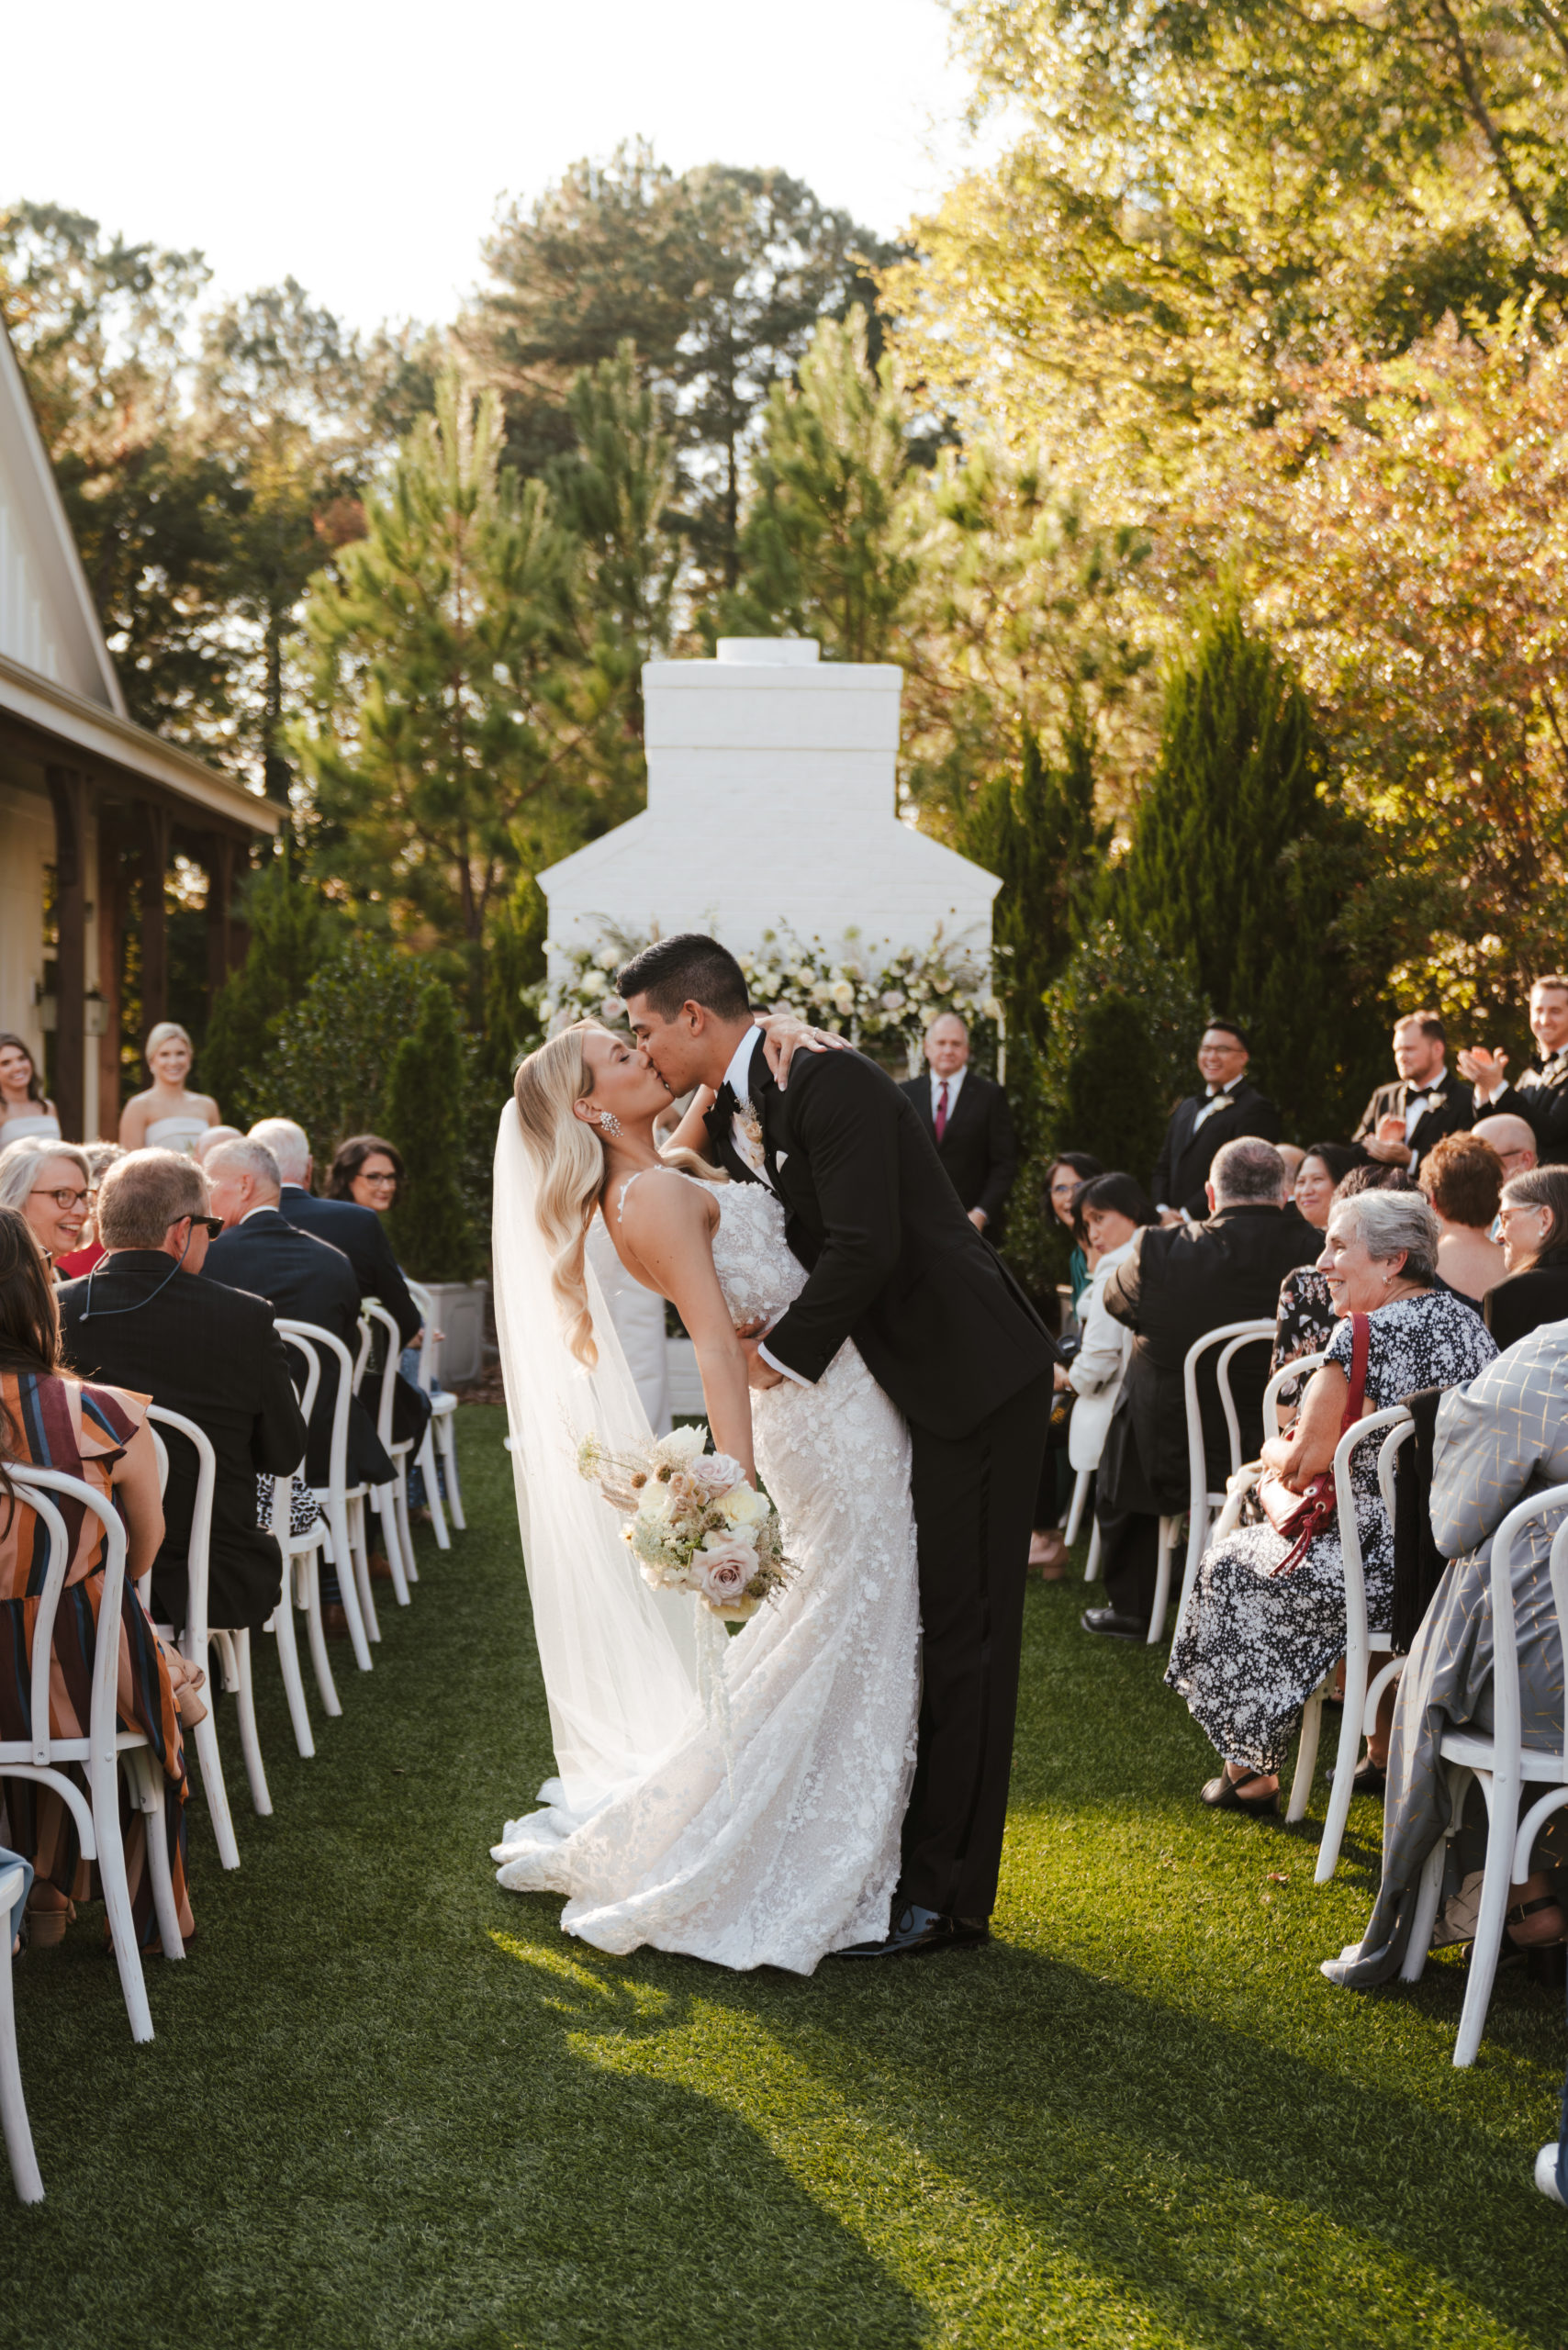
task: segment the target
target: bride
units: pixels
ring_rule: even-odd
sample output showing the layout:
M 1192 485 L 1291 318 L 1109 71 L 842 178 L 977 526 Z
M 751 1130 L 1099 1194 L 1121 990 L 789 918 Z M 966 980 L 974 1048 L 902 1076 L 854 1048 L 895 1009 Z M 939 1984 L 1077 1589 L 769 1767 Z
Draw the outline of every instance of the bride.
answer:
M 503 1887 L 565 1894 L 564 1929 L 613 1953 L 647 1944 L 740 1969 L 769 1964 L 809 1975 L 826 1953 L 886 1934 L 915 1751 L 919 1623 L 908 1429 L 848 1341 L 820 1381 L 750 1391 L 739 1333 L 773 1324 L 807 1279 L 785 1241 L 783 1210 L 765 1183 L 731 1183 L 682 1147 L 661 1156 L 653 1133 L 670 1094 L 642 1052 L 588 1020 L 556 1035 L 521 1065 L 496 1154 L 497 1303 L 527 1566 L 559 1774 L 540 1791 L 543 1808 L 508 1824 L 494 1852 Z M 734 1637 L 696 1600 L 644 1584 L 611 1510 L 574 1468 L 578 1440 L 592 1432 L 614 1450 L 646 1441 L 648 1429 L 584 1250 L 597 1212 L 629 1273 L 673 1303 L 694 1343 L 714 1446 L 761 1476 L 781 1516 L 791 1579 Z M 702 1135 L 692 1114 L 675 1141 Z

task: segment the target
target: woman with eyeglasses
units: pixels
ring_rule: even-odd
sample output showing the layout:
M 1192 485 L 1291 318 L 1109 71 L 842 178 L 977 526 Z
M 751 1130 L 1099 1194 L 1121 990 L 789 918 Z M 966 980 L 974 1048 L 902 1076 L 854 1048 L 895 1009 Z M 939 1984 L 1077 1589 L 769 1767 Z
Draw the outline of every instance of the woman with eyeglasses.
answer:
M 75 1146 L 33 1137 L 13 1142 L 0 1155 L 0 1207 L 12 1207 L 23 1214 L 50 1265 L 78 1248 L 88 1218 L 93 1182 L 85 1152 Z
M 1483 1316 L 1500 1350 L 1506 1349 L 1543 1324 L 1568 1319 L 1568 1167 L 1550 1166 L 1525 1170 L 1504 1182 L 1498 1212 L 1498 1227 L 1507 1274 L 1483 1297 Z
M 32 1053 L 23 1039 L 12 1032 L 0 1032 L 0 1149 L 26 1138 L 57 1142 L 61 1139 L 61 1129 L 54 1103 L 46 1097 Z
M 1085 1183 L 1105 1172 L 1100 1161 L 1086 1153 L 1069 1151 L 1057 1155 L 1047 1172 L 1047 1194 L 1052 1215 L 1074 1237 L 1069 1263 L 1073 1311 L 1076 1315 L 1092 1276 L 1088 1257 L 1077 1233 L 1074 1210 L 1076 1199 Z
M 378 1136 L 364 1134 L 351 1137 L 341 1145 L 331 1165 L 326 1196 L 353 1202 L 385 1215 L 395 1206 L 404 1173 L 403 1159 L 395 1146 Z

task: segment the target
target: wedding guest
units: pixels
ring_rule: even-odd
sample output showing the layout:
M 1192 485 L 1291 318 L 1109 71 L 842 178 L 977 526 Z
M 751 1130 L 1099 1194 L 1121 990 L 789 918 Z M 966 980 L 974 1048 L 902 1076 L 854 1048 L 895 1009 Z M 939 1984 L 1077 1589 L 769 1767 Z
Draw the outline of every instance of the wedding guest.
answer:
M 106 1175 L 97 1214 L 106 1253 L 87 1277 L 63 1286 L 59 1298 L 66 1360 L 80 1375 L 125 1387 L 196 1422 L 214 1445 L 217 1475 L 212 1505 L 207 1620 L 214 1628 L 257 1629 L 268 1620 L 280 1597 L 282 1567 L 277 1543 L 257 1525 L 258 1477 L 288 1474 L 301 1464 L 307 1441 L 286 1351 L 274 1326 L 274 1308 L 263 1298 L 200 1278 L 219 1220 L 209 1215 L 204 1174 L 182 1153 L 145 1150 L 124 1158 Z M 177 1433 L 168 1433 L 163 1538 L 154 1561 L 152 1587 L 156 1619 L 184 1629 L 187 1595 L 187 1561 L 198 1471 L 194 1447 Z
M 211 1151 L 224 1142 L 244 1139 L 242 1131 L 231 1125 L 219 1124 L 209 1127 L 192 1142 L 190 1155 L 196 1165 L 205 1168 L 206 1160 Z
M 46 1097 L 33 1056 L 22 1038 L 12 1032 L 0 1032 L 0 1150 L 17 1141 L 28 1138 L 57 1142 L 62 1138 L 55 1104 Z
M 24 1217 L 0 1207 L 0 1739 L 30 1739 L 30 1648 L 39 1560 L 47 1554 L 48 1538 L 6 1467 L 39 1464 L 67 1472 L 113 1501 L 126 1527 L 128 1553 L 118 1627 L 120 1715 L 126 1728 L 144 1732 L 166 1783 L 164 1822 L 181 1934 L 195 1930 L 185 1885 L 183 1753 L 176 1693 L 187 1688 L 186 1717 L 199 1719 L 199 1673 L 162 1646 L 136 1592 L 136 1581 L 153 1562 L 163 1531 L 155 1450 L 146 1423 L 146 1398 L 81 1381 L 63 1366 L 55 1294 L 42 1255 Z M 6 1777 L 7 1841 L 37 1872 L 28 1905 L 30 1938 L 35 1945 L 59 1942 L 80 1900 L 100 1897 L 96 1866 L 83 1858 L 74 1816 L 58 1794 L 35 1781 Z M 100 1617 L 106 1537 L 95 1515 L 59 1495 L 71 1549 L 52 1644 L 50 1713 L 54 1734 L 69 1739 L 86 1737 Z M 160 1948 L 146 1856 L 147 1814 L 133 1808 L 121 1781 L 120 1822 L 139 1947 L 147 1952 Z M 87 1793 L 84 1765 L 60 1766 Z
M 1136 1233 L 1122 1262 L 1108 1275 L 1102 1296 L 1108 1314 L 1134 1333 L 1131 1359 L 1102 1452 L 1097 1507 L 1108 1606 L 1083 1613 L 1083 1628 L 1108 1637 L 1142 1640 L 1147 1635 L 1156 1583 L 1159 1516 L 1185 1511 L 1191 1494 L 1183 1366 L 1194 1341 L 1225 1324 L 1271 1316 L 1283 1272 L 1313 1255 L 1316 1237 L 1294 1208 L 1282 1202 L 1282 1165 L 1271 1142 L 1240 1136 L 1221 1146 L 1205 1187 L 1210 1213 L 1204 1222 L 1149 1226 Z M 1253 1457 L 1261 1439 L 1261 1396 L 1267 1375 L 1262 1348 L 1240 1348 L 1231 1366 L 1231 1386 L 1243 1434 L 1243 1459 Z M 1211 1490 L 1223 1488 L 1232 1464 L 1212 1356 L 1200 1375 L 1199 1398 Z
M 1469 1133 L 1448 1135 L 1427 1154 L 1417 1180 L 1437 1213 L 1441 1228 L 1438 1262 L 1439 1276 L 1460 1295 L 1479 1305 L 1488 1290 L 1500 1281 L 1506 1269 L 1502 1248 L 1489 1237 L 1498 1211 L 1503 1172 L 1496 1152 Z
M 1477 1120 L 1471 1131 L 1496 1152 L 1505 1178 L 1528 1171 L 1539 1164 L 1539 1156 L 1533 1131 L 1524 1117 L 1510 1113 L 1496 1113 Z
M 1188 1615 L 1173 1645 L 1166 1678 L 1216 1749 L 1225 1768 L 1201 1790 L 1207 1806 L 1265 1814 L 1278 1809 L 1278 1776 L 1301 1706 L 1345 1648 L 1344 1567 L 1337 1520 L 1332 1517 L 1286 1574 L 1281 1572 L 1294 1544 L 1270 1524 L 1238 1528 L 1204 1552 Z M 1331 1464 L 1352 1392 L 1357 1319 L 1366 1316 L 1364 1393 L 1357 1416 L 1391 1405 L 1417 1388 L 1451 1385 L 1479 1372 L 1496 1351 L 1479 1317 L 1459 1299 L 1436 1286 L 1439 1225 L 1429 1203 L 1414 1193 L 1368 1190 L 1333 1207 L 1320 1260 L 1340 1314 L 1325 1364 L 1312 1375 L 1293 1430 L 1262 1445 L 1260 1459 L 1297 1494 Z M 1385 1621 L 1393 1587 L 1393 1532 L 1379 1493 L 1375 1446 L 1359 1450 L 1353 1472 L 1354 1502 L 1371 1621 Z
M 1382 1882 L 1362 1940 L 1323 1965 L 1323 1974 L 1340 1986 L 1364 1989 L 1394 1979 L 1406 1956 L 1424 1862 L 1450 1819 L 1447 1770 L 1438 1752 L 1440 1738 L 1450 1730 L 1494 1729 L 1491 1543 L 1505 1516 L 1532 1490 L 1568 1482 L 1568 1330 L 1557 1323 L 1544 1325 L 1442 1397 L 1438 1408 L 1429 1517 L 1439 1550 L 1451 1561 L 1425 1615 L 1398 1684 L 1386 1769 Z M 1522 1740 L 1526 1746 L 1560 1747 L 1563 1738 L 1563 1661 L 1550 1577 L 1550 1548 L 1563 1515 L 1556 1510 L 1529 1525 L 1513 1549 L 1512 1575 Z M 1568 1860 L 1562 1813 L 1536 1845 L 1537 1869 L 1514 1885 L 1507 1922 L 1510 1940 L 1526 1947 L 1561 1939 L 1565 1920 L 1544 1872 L 1549 1852 Z M 1485 1843 L 1484 1803 L 1473 1783 L 1449 1869 L 1454 1890 L 1483 1865 Z
M 1093 1179 L 1080 1190 L 1075 1206 L 1075 1229 L 1094 1268 L 1081 1312 L 1081 1337 L 1070 1363 L 1055 1367 L 1057 1390 L 1070 1392 L 1074 1399 L 1069 1423 L 1069 1462 L 1074 1472 L 1096 1471 L 1132 1351 L 1131 1332 L 1109 1315 L 1103 1300 L 1107 1280 L 1127 1259 L 1138 1231 L 1159 1223 L 1153 1204 L 1133 1177 L 1114 1171 Z M 1106 1527 L 1096 1505 L 1103 1551 Z M 1065 1567 L 1055 1575 L 1046 1568 L 1047 1580 L 1058 1579 Z
M 1301 1168 L 1307 1155 L 1304 1147 L 1296 1144 L 1277 1141 L 1275 1147 L 1281 1157 L 1284 1171 L 1284 1189 L 1286 1197 L 1294 1197 L 1295 1182 Z
M 1507 1276 L 1486 1292 L 1482 1304 L 1484 1321 L 1500 1350 L 1506 1350 L 1544 1323 L 1568 1320 L 1568 1166 L 1533 1169 L 1509 1178 L 1503 1186 L 1498 1217 Z
M 1531 1128 L 1540 1164 L 1560 1164 L 1568 1159 L 1568 976 L 1553 972 L 1538 979 L 1530 990 L 1529 1017 L 1537 1049 L 1537 1064 L 1511 1085 L 1506 1080 L 1508 1054 L 1474 1046 L 1460 1054 L 1460 1072 L 1473 1083 L 1475 1113 L 1511 1113 L 1523 1117 Z
M 1053 1407 L 1035 1508 L 1027 1565 L 1051 1581 L 1059 1580 L 1067 1553 L 1065 1536 L 1058 1522 L 1066 1507 L 1072 1483 L 1068 1443 L 1071 1407 L 1058 1393 Z M 1083 1184 L 1104 1171 L 1100 1162 L 1087 1154 L 1070 1151 L 1058 1155 L 1047 1169 L 1047 1192 L 1052 1215 L 1074 1236 L 1070 1256 L 1069 1277 L 1073 1314 L 1078 1315 L 1091 1278 L 1086 1251 L 1075 1234 L 1073 1203 Z
M 1070 1259 L 1070 1280 L 1074 1315 L 1091 1277 L 1086 1253 L 1076 1235 L 1074 1203 L 1081 1185 L 1106 1171 L 1099 1160 L 1087 1154 L 1071 1151 L 1058 1154 L 1047 1169 L 1047 1195 L 1052 1215 L 1074 1236 Z
M 403 1158 L 393 1144 L 375 1135 L 364 1134 L 350 1137 L 338 1147 L 329 1175 L 325 1196 L 332 1200 L 348 1201 L 383 1215 L 396 1206 L 404 1174 Z
M 1393 1049 L 1398 1078 L 1373 1091 L 1352 1141 L 1358 1157 L 1417 1172 L 1423 1158 L 1446 1136 L 1470 1127 L 1473 1111 L 1470 1091 L 1446 1067 L 1446 1029 L 1434 1012 L 1421 1011 L 1404 1016 L 1394 1026 Z
M 1292 1269 L 1282 1282 L 1275 1312 L 1276 1330 L 1271 1373 L 1307 1354 L 1321 1352 L 1331 1337 L 1335 1318 L 1325 1276 L 1314 1262 Z M 1292 1190 L 1294 1204 L 1308 1225 L 1317 1231 L 1325 1230 L 1338 1188 L 1356 1166 L 1355 1153 L 1346 1146 L 1320 1142 L 1305 1152 Z
M 398 1266 L 380 1214 L 371 1207 L 339 1198 L 319 1199 L 309 1190 L 314 1163 L 306 1132 L 292 1120 L 275 1118 L 260 1121 L 250 1129 L 250 1139 L 261 1142 L 275 1158 L 281 1180 L 280 1210 L 288 1222 L 339 1248 L 351 1261 L 363 1298 L 375 1298 L 394 1316 L 402 1346 L 410 1345 L 420 1326 L 420 1318 Z
M 62 1281 L 73 1280 L 92 1270 L 105 1253 L 97 1227 L 96 1208 L 104 1177 L 108 1169 L 126 1156 L 117 1145 L 99 1142 L 83 1146 L 91 1181 L 87 1220 L 78 1247 L 57 1260 L 55 1267 L 56 1278 Z
M 213 1098 L 188 1091 L 186 1082 L 194 1063 L 194 1046 L 187 1031 L 177 1023 L 166 1021 L 156 1024 L 148 1035 L 144 1056 L 153 1084 L 132 1097 L 120 1114 L 118 1141 L 128 1152 L 145 1147 L 179 1148 L 188 1152 L 207 1129 L 219 1124 L 220 1113 Z
M 1165 1223 L 1204 1220 L 1207 1214 L 1205 1185 L 1215 1155 L 1226 1143 L 1244 1136 L 1273 1142 L 1282 1125 L 1276 1106 L 1247 1079 L 1251 1042 L 1239 1024 L 1215 1017 L 1204 1029 L 1196 1060 L 1204 1089 L 1180 1102 L 1170 1119 L 1156 1165 L 1154 1181 L 1156 1203 Z
M 87 1158 L 79 1147 L 36 1137 L 13 1142 L 0 1155 L 0 1204 L 22 1213 L 50 1264 L 78 1248 L 87 1218 L 92 1181 Z
M 1000 1242 L 1004 1209 L 1017 1173 L 1017 1146 L 1003 1088 L 969 1068 L 970 1043 L 967 1024 L 956 1013 L 940 1014 L 927 1028 L 924 1042 L 928 1074 L 906 1081 L 901 1089 L 911 1099 L 935 1142 L 937 1153 L 971 1222 L 995 1242 Z
M 594 1259 L 610 1313 L 655 1434 L 666 1433 L 671 1425 L 663 1301 L 626 1277 L 611 1247 L 609 1259 Z M 348 1138 L 337 1150 L 328 1180 L 327 1199 L 346 1201 L 385 1217 L 396 1207 L 404 1177 L 403 1158 L 393 1144 L 371 1134 Z M 394 1431 L 399 1441 L 405 1433 L 422 1438 L 422 1427 L 414 1430 L 402 1385 L 418 1394 L 421 1387 L 420 1354 L 426 1335 L 421 1327 L 403 1344 L 398 1371 L 400 1384 L 395 1397 Z M 410 1512 L 428 1507 L 422 1472 L 416 1459 L 408 1469 L 408 1500 Z M 432 1398 L 442 1392 L 441 1382 L 432 1378 L 427 1392 Z M 437 1463 L 442 1493 L 445 1492 L 444 1472 Z

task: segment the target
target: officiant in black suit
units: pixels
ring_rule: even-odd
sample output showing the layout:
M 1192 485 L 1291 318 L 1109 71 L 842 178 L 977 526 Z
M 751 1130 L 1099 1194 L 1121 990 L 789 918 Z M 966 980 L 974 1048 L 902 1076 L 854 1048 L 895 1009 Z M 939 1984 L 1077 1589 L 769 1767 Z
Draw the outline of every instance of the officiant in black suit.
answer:
M 753 1386 L 816 1382 L 847 1337 L 853 1339 L 873 1377 L 911 1422 L 923 1639 L 919 1750 L 889 1936 L 843 1955 L 889 1958 L 982 1942 L 996 1891 L 1010 1773 L 1029 1534 L 1050 1407 L 1055 1344 L 998 1256 L 969 1222 L 916 1106 L 869 1060 L 846 1049 L 796 1054 L 784 1085 L 773 1080 L 735 959 L 712 938 L 690 933 L 654 944 L 621 971 L 617 981 L 633 1032 L 672 1091 L 704 1083 L 718 1089 L 707 1120 L 707 1153 L 737 1181 L 767 1183 L 784 1205 L 786 1238 L 809 1279 L 776 1325 L 746 1344 Z
M 360 1291 L 352 1265 L 341 1250 L 292 1225 L 278 1210 L 281 1183 L 275 1159 L 264 1145 L 247 1139 L 223 1145 L 208 1154 L 206 1167 L 212 1208 L 226 1227 L 207 1251 L 204 1278 L 270 1300 L 279 1318 L 316 1324 L 342 1341 L 353 1363 L 359 1348 Z M 347 1482 L 376 1487 L 391 1483 L 396 1472 L 363 1401 L 353 1395 L 348 1407 Z M 337 1357 L 321 1349 L 321 1380 L 309 1424 L 306 1474 L 312 1487 L 325 1487 L 330 1483 L 331 1430 L 340 1374 Z
M 1470 1129 L 1475 1114 L 1472 1087 L 1446 1067 L 1446 1031 L 1439 1014 L 1426 1010 L 1402 1017 L 1393 1030 L 1393 1048 L 1398 1078 L 1375 1091 L 1351 1141 L 1361 1162 L 1372 1161 L 1404 1168 L 1414 1177 L 1425 1157 L 1447 1136 Z
M 154 1149 L 125 1156 L 105 1173 L 96 1216 L 106 1254 L 89 1274 L 61 1288 L 59 1300 L 66 1360 L 79 1375 L 120 1385 L 192 1420 L 211 1441 L 216 1457 L 207 1614 L 212 1627 L 256 1629 L 269 1618 L 280 1597 L 282 1567 L 278 1543 L 257 1525 L 258 1473 L 283 1476 L 300 1466 L 307 1435 L 272 1306 L 262 1298 L 200 1279 L 210 1241 L 206 1185 L 200 1169 L 184 1154 Z M 195 1447 L 176 1431 L 162 1431 L 170 1465 L 163 1496 L 164 1537 L 153 1565 L 153 1613 L 180 1630 L 185 1620 L 188 1551 L 198 1471 Z
M 1181 1101 L 1170 1119 L 1155 1169 L 1153 1196 L 1164 1222 L 1203 1221 L 1208 1213 L 1205 1188 L 1213 1160 L 1225 1143 L 1249 1135 L 1271 1142 L 1279 1140 L 1282 1125 L 1275 1104 L 1247 1078 L 1251 1046 L 1246 1031 L 1235 1022 L 1216 1017 L 1207 1024 L 1198 1047 L 1197 1063 L 1204 1090 Z
M 1003 1088 L 969 1069 L 969 1027 L 958 1014 L 948 1013 L 933 1021 L 924 1038 L 928 1074 L 908 1080 L 902 1087 L 930 1132 L 939 1158 L 971 1223 L 995 1245 L 1000 1245 L 1003 1211 L 1017 1173 L 1017 1147 Z

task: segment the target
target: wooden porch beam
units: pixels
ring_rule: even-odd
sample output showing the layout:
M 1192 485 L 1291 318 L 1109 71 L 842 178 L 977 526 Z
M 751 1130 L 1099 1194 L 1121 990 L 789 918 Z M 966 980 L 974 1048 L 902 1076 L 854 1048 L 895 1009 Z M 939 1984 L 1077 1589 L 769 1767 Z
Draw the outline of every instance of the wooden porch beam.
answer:
M 167 932 L 163 887 L 171 856 L 171 826 L 168 810 L 160 803 L 146 800 L 140 804 L 140 930 L 141 955 L 141 1040 L 144 1046 L 151 1030 L 167 1018 Z
M 70 1140 L 82 1140 L 85 1103 L 85 905 L 84 835 L 89 788 L 78 768 L 50 764 L 45 772 L 54 818 L 57 930 L 55 1098 L 62 1133 Z

